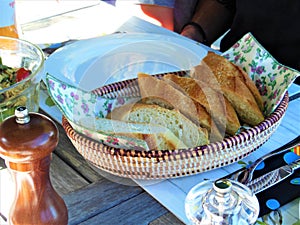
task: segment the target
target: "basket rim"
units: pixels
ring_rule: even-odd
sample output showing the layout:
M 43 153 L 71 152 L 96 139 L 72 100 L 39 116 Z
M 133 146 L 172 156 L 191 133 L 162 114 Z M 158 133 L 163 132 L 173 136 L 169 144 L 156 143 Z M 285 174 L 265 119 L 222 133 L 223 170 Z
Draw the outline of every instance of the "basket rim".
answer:
M 285 113 L 288 106 L 289 100 L 288 92 L 286 92 L 278 107 L 265 120 L 259 124 L 246 130 L 245 130 L 238 134 L 233 136 L 227 137 L 220 141 L 201 146 L 197 146 L 192 148 L 183 149 L 167 150 L 150 150 L 146 151 L 128 149 L 116 148 L 106 145 L 98 141 L 92 139 L 86 136 L 75 131 L 64 115 L 62 118 L 62 125 L 68 136 L 72 139 L 84 146 L 89 147 L 113 156 L 131 157 L 148 158 L 155 158 L 159 161 L 162 159 L 168 159 L 171 157 L 173 158 L 177 156 L 181 158 L 192 157 L 198 157 L 202 155 L 215 153 L 225 148 L 231 147 L 247 141 L 265 131 L 271 127 L 275 124 L 282 118 Z

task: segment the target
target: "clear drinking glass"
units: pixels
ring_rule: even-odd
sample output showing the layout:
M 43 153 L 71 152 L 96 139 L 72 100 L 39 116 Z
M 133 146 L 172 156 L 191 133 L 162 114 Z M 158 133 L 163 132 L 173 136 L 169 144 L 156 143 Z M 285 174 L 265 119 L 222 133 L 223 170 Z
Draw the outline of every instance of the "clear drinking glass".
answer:
M 14 68 L 23 68 L 31 71 L 31 75 L 24 79 L 10 86 L 0 90 L 0 122 L 9 116 L 13 115 L 15 110 L 19 106 L 26 106 L 29 111 L 37 112 L 39 108 L 39 97 L 40 83 L 43 72 L 44 64 L 44 55 L 41 49 L 37 46 L 27 41 L 8 37 L 0 36 L 0 56 L 2 60 L 2 64 Z
M 187 217 L 191 222 L 192 224 L 207 225 L 246 225 L 253 224 L 256 222 L 259 212 L 259 204 L 256 197 L 247 186 L 235 181 L 226 179 L 223 179 L 215 181 L 205 181 L 197 185 L 191 189 L 186 198 L 185 205 L 185 209 Z

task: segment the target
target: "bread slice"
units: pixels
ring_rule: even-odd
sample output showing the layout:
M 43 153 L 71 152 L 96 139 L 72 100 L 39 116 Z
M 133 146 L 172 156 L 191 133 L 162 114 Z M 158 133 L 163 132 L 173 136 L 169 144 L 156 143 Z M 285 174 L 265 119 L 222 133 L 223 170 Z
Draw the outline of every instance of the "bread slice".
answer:
M 169 149 L 169 150 L 186 148 L 187 146 L 173 134 L 170 130 L 166 128 L 156 124 L 136 123 L 131 123 L 112 119 L 100 118 L 95 118 L 93 121 L 90 117 L 89 119 L 83 118 L 78 122 L 82 126 L 98 132 L 109 134 L 122 137 L 125 140 L 127 136 L 129 142 L 132 138 L 146 141 L 148 146 L 148 150 L 162 150 Z
M 202 105 L 212 117 L 216 123 L 217 126 L 220 132 L 224 134 L 226 128 L 226 133 L 233 135 L 237 132 L 240 127 L 240 123 L 237 115 L 235 111 L 227 99 L 223 95 L 222 93 L 215 90 L 206 85 L 204 82 L 195 80 L 195 79 L 188 77 L 180 77 L 172 74 L 168 74 L 162 78 L 164 80 L 168 80 L 175 83 L 172 85 L 178 85 L 188 96 Z
M 261 111 L 263 111 L 264 108 L 263 101 L 261 94 L 260 94 L 258 89 L 255 84 L 251 79 L 247 73 L 240 67 L 235 65 L 235 66 L 240 72 L 240 77 L 244 82 L 247 86 L 253 95 Z
M 202 118 L 198 114 L 198 110 L 195 105 L 193 100 L 180 91 L 176 89 L 167 83 L 159 79 L 147 74 L 139 73 L 138 76 L 138 83 L 140 91 L 141 97 L 142 99 L 150 97 L 154 99 L 161 99 L 165 102 L 172 106 L 183 114 L 195 123 L 200 126 Z M 203 107 L 202 114 L 208 114 Z
M 192 77 L 196 79 L 207 83 L 211 87 L 217 90 L 222 90 L 225 96 L 230 102 L 234 108 L 240 120 L 245 123 L 251 125 L 256 125 L 263 121 L 264 117 L 253 95 L 241 77 L 239 69 L 236 68 L 235 65 L 230 62 L 222 56 L 212 52 L 209 52 L 206 57 L 204 57 L 200 65 L 195 67 L 191 74 Z
M 201 119 L 200 124 L 202 127 L 207 129 L 209 137 L 209 142 L 214 142 L 219 141 L 223 139 L 223 134 L 221 133 L 216 125 L 207 112 L 206 112 L 201 104 L 195 101 L 193 101 L 198 115 Z M 158 97 L 147 97 L 140 100 L 139 103 L 149 104 L 161 106 L 161 107 L 166 108 L 171 110 L 176 108 L 171 104 L 169 103 L 165 100 Z
M 147 99 L 148 103 L 152 101 L 153 103 L 163 107 L 170 108 L 172 105 L 172 108 L 177 110 L 194 122 L 197 125 L 207 129 L 209 134 L 209 141 L 213 142 L 221 140 L 223 136 L 205 108 L 199 103 L 195 101 L 188 96 L 182 91 L 177 89 L 163 80 L 161 80 L 147 74 L 139 73 L 138 76 L 138 82 L 142 99 Z
M 169 102 L 164 99 L 163 99 L 159 97 L 150 96 L 143 98 L 138 101 L 138 103 L 154 105 L 158 105 L 164 108 L 172 110 L 172 109 L 176 109 L 174 108 L 176 107 Z
M 143 123 L 159 125 L 167 128 L 180 140 L 188 147 L 194 147 L 204 145 L 209 143 L 207 130 L 200 127 L 196 125 L 186 117 L 177 110 L 171 110 L 155 105 L 137 103 L 135 104 L 129 104 L 124 107 L 120 107 L 116 108 L 111 112 L 110 116 L 115 119 L 119 119 L 123 121 Z

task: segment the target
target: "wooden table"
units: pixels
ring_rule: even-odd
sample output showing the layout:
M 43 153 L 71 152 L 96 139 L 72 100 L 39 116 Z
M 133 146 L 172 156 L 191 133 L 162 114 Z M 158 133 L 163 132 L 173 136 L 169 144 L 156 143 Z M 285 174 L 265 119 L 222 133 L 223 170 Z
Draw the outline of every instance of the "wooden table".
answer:
M 59 143 L 52 155 L 53 159 L 51 164 L 50 175 L 52 183 L 55 189 L 64 199 L 68 208 L 69 220 L 69 224 L 161 224 L 161 221 L 166 224 L 183 224 L 179 220 L 134 182 L 124 178 L 115 183 L 115 178 L 109 178 L 108 174 L 98 173 L 88 164 L 72 145 L 60 123 L 54 120 L 58 127 L 59 131 Z M 111 21 L 109 25 L 102 18 L 112 17 L 111 12 L 114 11 L 113 7 L 101 2 L 95 0 L 81 1 L 60 0 L 59 2 L 54 1 L 31 1 L 17 0 L 17 12 L 19 21 L 22 21 L 23 38 L 37 44 L 58 42 L 66 40 L 70 38 L 86 38 L 115 32 L 117 28 L 126 29 L 134 25 L 130 22 L 125 27 L 121 28 L 124 18 L 131 17 L 125 13 L 119 18 Z M 5 163 L 0 157 L 0 224 L 7 224 L 6 220 L 14 192 L 13 185 L 9 172 L 5 165 Z M 96 29 L 91 31 L 90 26 L 88 34 L 86 30 L 85 23 L 93 20 L 98 21 L 97 25 L 101 27 L 100 31 Z M 63 30 L 63 27 L 67 26 L 71 20 L 76 26 L 68 26 L 67 30 Z M 153 26 L 147 23 L 146 26 L 135 28 L 138 30 Z M 62 31 L 54 36 L 50 37 L 52 32 L 58 30 Z M 100 9 L 101 14 L 98 19 L 95 13 Z M 40 110 L 40 113 L 48 115 L 45 111 Z M 30 14 L 27 12 L 36 9 Z M 81 33 L 76 30 L 81 28 Z
M 59 143 L 53 154 L 53 158 L 50 171 L 52 184 L 57 191 L 64 199 L 68 208 L 69 218 L 69 224 L 128 224 L 135 225 L 150 224 L 154 225 L 159 224 L 184 224 L 140 187 L 133 180 L 123 179 L 119 179 L 116 183 L 116 178 L 93 169 L 82 157 L 76 150 L 69 140 L 59 122 L 56 122 L 60 133 L 59 138 Z M 45 18 L 40 18 L 33 22 L 28 19 L 23 26 L 25 38 L 37 42 L 41 40 L 35 35 L 38 30 L 43 30 L 44 40 L 48 39 L 47 32 L 52 32 L 52 28 L 63 27 L 65 20 L 76 20 L 84 14 L 86 16 L 95 11 L 97 7 L 103 7 L 99 5 L 95 7 L 87 7 L 82 11 L 72 8 L 71 12 L 58 15 L 51 15 Z M 9 205 L 13 195 L 12 183 L 8 172 L 2 159 L 0 161 L 0 211 L 3 217 L 0 220 L 0 224 L 6 224 L 4 219 L 8 214 Z M 141 31 L 154 28 L 149 23 L 136 27 L 133 21 L 136 19 L 127 17 L 125 13 L 122 18 L 128 18 L 126 25 L 119 24 L 117 20 L 113 21 L 109 27 L 105 21 L 98 21 L 98 26 L 103 26 L 101 33 L 110 33 L 114 31 L 118 28 L 119 31 L 130 29 L 137 31 Z M 68 35 L 64 34 L 58 34 L 55 41 L 63 41 L 64 38 L 76 38 L 75 28 L 69 27 Z M 98 15 L 93 18 L 90 14 L 90 19 L 96 20 L 98 16 L 102 19 L 108 16 L 113 17 L 110 13 L 111 8 L 107 6 L 103 6 L 107 15 Z M 99 31 L 95 30 L 92 35 L 99 36 Z M 81 29 L 83 25 L 79 24 L 77 29 Z M 47 115 L 47 113 L 41 110 L 40 112 Z M 20 3 L 25 4 L 25 1 L 19 1 Z M 168 35 L 169 31 L 163 30 Z
M 65 133 L 61 125 L 57 123 L 60 135 L 59 143 L 52 156 L 53 157 L 50 172 L 52 184 L 57 192 L 62 196 L 66 203 L 69 215 L 69 224 L 157 224 L 159 221 L 155 219 L 166 214 L 167 210 L 164 208 L 141 188 L 137 186 L 134 182 L 126 181 L 126 185 L 114 182 L 107 179 L 96 172 L 89 165 L 76 150 L 71 143 Z M 6 185 L 1 184 L 1 193 L 11 191 L 13 186 L 6 168 L 2 159 L 0 160 L 1 172 L 1 179 L 6 177 Z M 181 222 L 171 215 L 168 219 L 179 224 Z M 9 204 L 9 202 L 4 203 L 1 198 L 1 204 Z M 6 217 L 7 211 L 1 213 Z M 2 218 L 0 224 L 4 224 Z M 42 114 L 47 114 L 41 111 Z M 9 197 L 12 197 L 12 192 Z

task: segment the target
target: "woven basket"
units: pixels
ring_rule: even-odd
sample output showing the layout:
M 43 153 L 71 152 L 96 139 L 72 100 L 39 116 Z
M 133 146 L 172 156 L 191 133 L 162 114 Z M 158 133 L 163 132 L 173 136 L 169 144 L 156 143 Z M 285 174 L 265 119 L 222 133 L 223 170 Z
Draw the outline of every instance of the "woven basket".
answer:
M 159 179 L 180 177 L 199 173 L 225 166 L 240 160 L 254 151 L 269 139 L 269 138 L 279 125 L 286 111 L 288 104 L 288 94 L 286 93 L 276 110 L 267 118 L 263 122 L 256 126 L 244 131 L 237 135 L 226 138 L 222 141 L 203 146 L 186 149 L 170 150 L 158 150 L 144 151 L 120 149 L 108 146 L 87 137 L 75 131 L 69 123 L 67 119 L 63 117 L 62 124 L 68 136 L 79 153 L 89 162 L 98 168 L 115 175 L 128 178 L 141 179 Z M 135 80 L 123 81 L 113 85 L 109 85 L 95 91 L 99 95 L 114 98 L 119 95 L 126 96 L 137 96 L 139 93 Z

